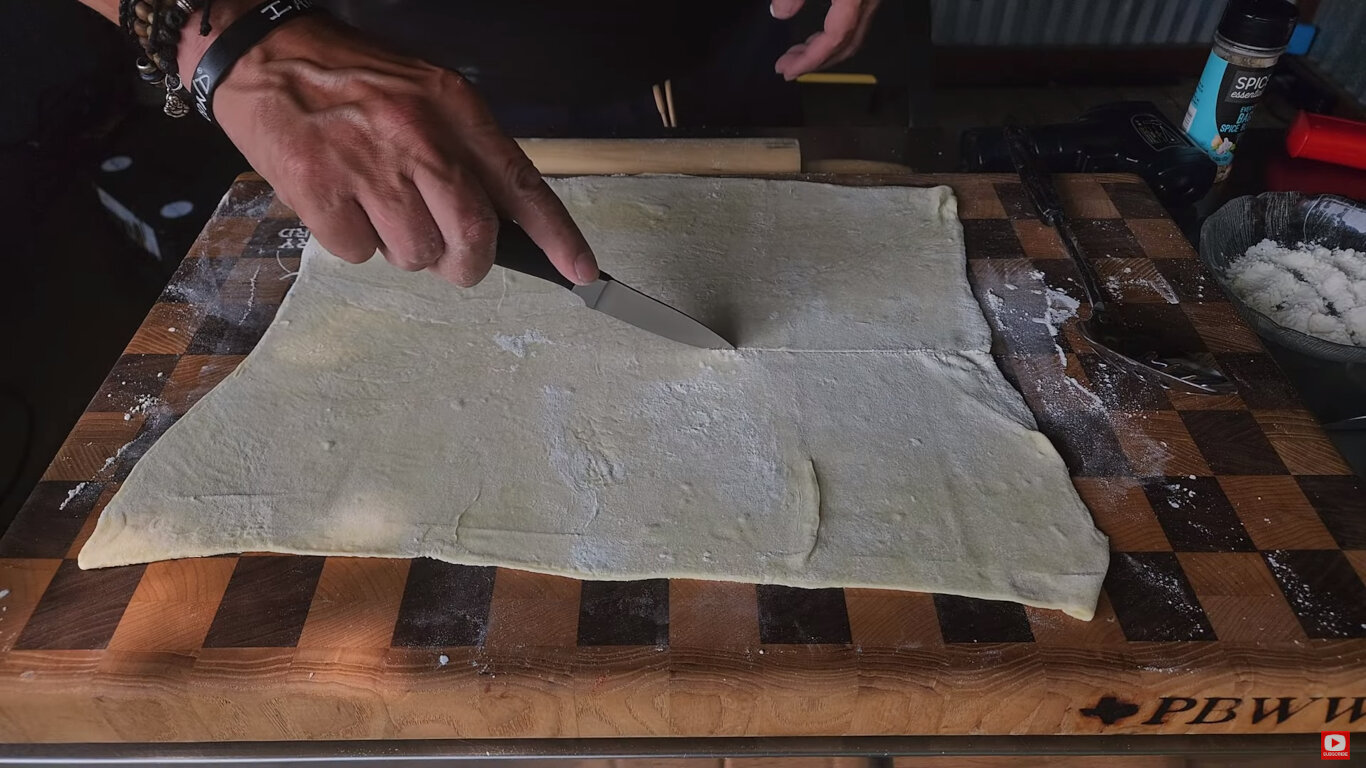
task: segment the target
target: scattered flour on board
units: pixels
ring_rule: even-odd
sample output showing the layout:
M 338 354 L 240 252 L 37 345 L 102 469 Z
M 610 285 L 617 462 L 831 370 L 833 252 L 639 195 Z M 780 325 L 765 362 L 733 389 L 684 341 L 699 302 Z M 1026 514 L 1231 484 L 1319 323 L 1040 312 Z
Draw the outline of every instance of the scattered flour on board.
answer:
M 442 654 L 438 656 L 438 663 L 440 666 L 444 666 L 448 664 L 450 660 L 446 654 Z
M 155 396 L 143 394 L 136 396 L 134 404 L 129 410 L 124 413 L 124 420 L 129 421 L 134 415 L 145 414 L 153 408 L 162 404 L 161 400 Z
M 990 290 L 986 291 L 986 300 L 990 309 L 999 316 L 1004 311 L 1005 307 L 1004 300 L 998 295 Z
M 999 281 L 979 292 L 984 312 L 1006 341 L 1006 348 L 1023 351 L 1021 358 L 1034 359 L 1020 374 L 1019 384 L 1049 438 L 1086 446 L 1098 426 L 1125 421 L 1143 409 L 1133 402 L 1128 377 L 1134 375 L 1092 355 L 1084 367 L 1087 384 L 1067 372 L 1068 356 L 1064 349 L 1062 329 L 1079 314 L 1080 302 L 1065 292 L 1049 285 L 1042 271 L 1035 269 L 1027 273 L 1028 280 L 1017 285 Z M 1128 429 L 1125 446 L 1130 462 L 1141 468 L 1161 468 L 1172 454 L 1170 446 L 1151 437 L 1145 429 Z M 1054 355 L 1046 358 L 1028 354 L 1045 343 L 1051 338 Z
M 1043 297 L 1042 315 L 1034 315 L 1035 310 L 1011 309 L 1001 294 L 989 289 L 984 292 L 984 300 L 988 314 L 995 317 L 998 330 L 1027 349 L 1029 345 L 1021 332 L 1032 324 L 1042 326 L 1052 340 L 1059 367 L 1056 376 L 1035 379 L 1029 384 L 1037 389 L 1053 423 L 1076 421 L 1074 408 L 1079 404 L 1085 410 L 1097 413 L 1105 412 L 1104 404 L 1096 393 L 1066 372 L 1066 353 L 1060 342 L 1062 327 L 1076 316 L 1081 303 L 1064 292 L 1047 286 L 1045 274 L 1038 270 L 1033 270 L 1027 275 L 1042 288 L 1029 290 L 1027 294 Z M 1020 286 L 1010 283 L 1001 283 L 1002 287 L 1009 291 L 1018 291 Z
M 1080 303 L 1067 294 L 1051 287 L 1046 287 L 1044 291 L 1047 306 L 1043 317 L 1030 318 L 1032 322 L 1045 326 L 1054 339 L 1059 337 L 1063 324 L 1068 320 L 1076 317 Z M 1054 344 L 1060 361 L 1065 365 L 1066 359 L 1064 351 L 1060 345 Z
M 7 588 L 0 588 L 0 599 L 3 599 L 9 596 L 11 590 Z
M 1179 304 L 1179 298 L 1170 284 L 1163 278 L 1159 276 L 1154 277 L 1142 276 L 1137 277 L 1131 276 L 1131 268 L 1126 267 L 1124 271 L 1126 276 L 1112 275 L 1105 280 L 1105 287 L 1114 300 L 1123 300 L 1126 296 L 1126 288 L 1133 288 L 1150 292 L 1162 298 L 1165 303 L 1172 304 Z
M 494 342 L 502 349 L 520 358 L 526 357 L 529 352 L 529 347 L 534 344 L 548 344 L 552 343 L 538 330 L 529 330 L 519 335 L 497 334 L 493 338 Z
M 135 441 L 135 440 L 124 444 L 111 456 L 106 459 L 99 471 L 101 473 L 107 472 L 117 460 Z
M 1311 587 L 1286 559 L 1286 553 L 1272 551 L 1263 554 L 1265 559 L 1295 611 L 1299 615 L 1312 614 L 1322 627 L 1331 630 L 1330 635 L 1344 637 L 1358 636 L 1359 630 L 1366 629 L 1366 622 L 1361 622 L 1358 628 L 1356 620 L 1330 608 L 1325 602 L 1317 597 L 1317 591 Z
M 1177 613 L 1188 619 L 1197 622 L 1204 618 L 1203 609 L 1188 596 L 1187 589 L 1182 580 L 1176 575 L 1159 569 L 1127 553 L 1115 553 L 1113 557 L 1126 560 L 1134 573 L 1150 588 L 1150 592 L 1155 599 L 1163 601 Z
M 1302 243 L 1293 248 L 1280 245 L 1268 239 L 1250 247 L 1245 254 L 1232 262 L 1226 269 L 1233 291 L 1247 304 L 1282 326 L 1331 342 L 1366 347 L 1366 253 Z
M 245 322 L 250 314 L 255 305 L 258 287 L 258 281 L 261 270 L 261 266 L 258 264 L 250 280 L 250 285 L 249 294 L 244 308 L 238 322 Z
M 63 501 L 59 504 L 59 510 L 65 510 L 69 505 L 90 483 L 82 482 L 71 489 Z

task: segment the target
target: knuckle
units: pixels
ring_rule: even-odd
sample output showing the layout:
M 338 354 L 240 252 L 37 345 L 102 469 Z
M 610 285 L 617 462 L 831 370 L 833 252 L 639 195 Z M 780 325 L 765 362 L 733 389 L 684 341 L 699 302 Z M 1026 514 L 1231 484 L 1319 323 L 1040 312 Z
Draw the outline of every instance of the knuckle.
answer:
M 301 150 L 286 152 L 280 162 L 280 169 L 287 184 L 295 188 L 313 188 L 319 172 L 318 163 L 310 152 Z
M 510 189 L 518 195 L 526 195 L 539 193 L 544 185 L 544 180 L 529 158 L 519 152 L 516 156 L 507 161 L 504 170 L 503 178 Z
M 377 143 L 395 145 L 410 153 L 426 140 L 424 127 L 433 122 L 431 104 L 420 94 L 386 94 L 378 99 L 367 130 L 372 140 Z
M 485 250 L 495 242 L 499 231 L 499 220 L 490 212 L 485 212 L 463 223 L 462 238 L 463 243 L 469 248 L 476 251 Z
M 433 74 L 435 88 L 438 93 L 447 96 L 457 97 L 472 90 L 472 86 L 468 80 L 457 72 L 444 69 L 440 69 Z

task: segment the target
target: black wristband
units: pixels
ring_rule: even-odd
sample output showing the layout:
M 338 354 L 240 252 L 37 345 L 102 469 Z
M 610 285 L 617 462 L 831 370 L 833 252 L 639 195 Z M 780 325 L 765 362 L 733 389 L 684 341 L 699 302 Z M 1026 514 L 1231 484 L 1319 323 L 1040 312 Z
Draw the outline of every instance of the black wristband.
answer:
M 214 94 L 218 85 L 243 55 L 279 26 L 289 21 L 322 10 L 313 6 L 313 0 L 264 0 L 232 24 L 213 42 L 196 67 L 189 89 L 196 108 L 202 117 L 211 123 L 215 122 L 212 109 Z

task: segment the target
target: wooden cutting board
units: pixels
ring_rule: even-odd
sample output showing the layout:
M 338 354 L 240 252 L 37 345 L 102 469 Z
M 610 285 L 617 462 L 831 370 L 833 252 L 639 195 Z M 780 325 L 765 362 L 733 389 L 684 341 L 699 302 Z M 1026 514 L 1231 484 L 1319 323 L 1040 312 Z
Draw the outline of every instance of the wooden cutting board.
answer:
M 1360 729 L 1366 719 L 1366 494 L 1259 343 L 1200 268 L 1189 245 L 1137 177 L 1085 175 L 1059 179 L 1079 236 L 1128 311 L 1166 328 L 1195 354 L 1211 355 L 1240 383 L 1239 395 L 1212 398 L 1165 392 L 1109 369 L 1068 326 L 1052 335 L 1077 278 L 1055 235 L 1030 216 L 1022 188 L 1011 175 L 839 179 L 844 183 L 950 184 L 958 194 L 973 285 L 1002 341 L 999 358 L 1060 450 L 1115 554 L 1097 616 L 1090 624 L 1019 605 L 940 595 L 658 580 L 602 583 L 432 562 L 248 554 L 84 572 L 72 560 L 121 480 L 156 437 L 241 361 L 268 325 L 296 270 L 307 233 L 260 179 L 239 179 L 91 404 L 0 546 L 0 742 L 728 735 L 1237 733 Z

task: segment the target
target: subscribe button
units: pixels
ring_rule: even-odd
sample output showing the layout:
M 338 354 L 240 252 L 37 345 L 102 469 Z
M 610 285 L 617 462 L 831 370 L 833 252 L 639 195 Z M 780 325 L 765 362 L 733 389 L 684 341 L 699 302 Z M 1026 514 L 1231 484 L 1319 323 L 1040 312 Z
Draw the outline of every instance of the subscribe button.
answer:
M 1321 732 L 1321 758 L 1325 760 L 1332 759 L 1339 759 L 1346 760 L 1350 758 L 1349 732 Z

